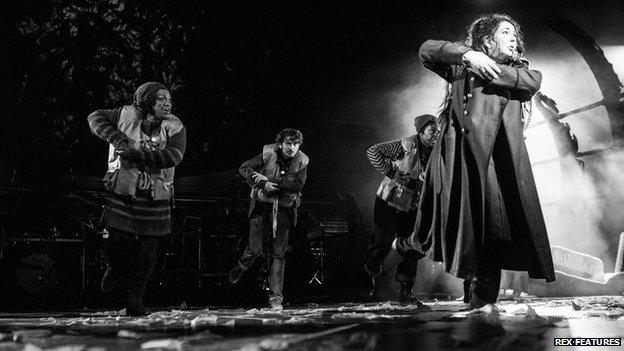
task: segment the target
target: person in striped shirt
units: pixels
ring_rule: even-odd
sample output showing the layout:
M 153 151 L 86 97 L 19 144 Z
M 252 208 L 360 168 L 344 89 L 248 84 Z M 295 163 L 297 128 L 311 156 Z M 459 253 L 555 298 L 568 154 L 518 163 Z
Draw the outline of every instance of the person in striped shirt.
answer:
M 91 132 L 109 144 L 108 169 L 103 181 L 107 190 L 104 224 L 109 234 L 107 251 L 108 266 L 101 283 L 102 292 L 109 292 L 119 283 L 124 282 L 126 314 L 133 316 L 146 315 L 142 300 L 147 282 L 156 262 L 160 238 L 171 232 L 171 202 L 173 194 L 173 180 L 175 168 L 182 160 L 186 147 L 186 131 L 181 121 L 171 113 L 172 107 L 171 94 L 167 87 L 157 82 L 147 82 L 135 91 L 133 105 L 112 109 L 97 110 L 87 117 Z
M 364 281 L 365 289 L 369 296 L 374 296 L 375 292 L 376 278 L 380 276 L 382 272 L 383 262 L 390 250 L 393 239 L 397 236 L 401 237 L 408 236 L 412 233 L 416 217 L 420 192 L 424 178 L 424 173 L 434 144 L 437 138 L 439 131 L 435 116 L 427 114 L 415 117 L 414 122 L 416 134 L 400 139 L 378 143 L 370 147 L 367 151 L 367 156 L 372 166 L 384 176 L 377 193 L 374 208 L 374 235 L 368 248 L 365 257 L 364 269 L 366 273 Z M 412 291 L 417 267 L 417 261 L 421 256 L 416 258 L 404 259 L 398 264 L 395 279 L 401 284 L 399 301 L 405 303 L 417 302 Z

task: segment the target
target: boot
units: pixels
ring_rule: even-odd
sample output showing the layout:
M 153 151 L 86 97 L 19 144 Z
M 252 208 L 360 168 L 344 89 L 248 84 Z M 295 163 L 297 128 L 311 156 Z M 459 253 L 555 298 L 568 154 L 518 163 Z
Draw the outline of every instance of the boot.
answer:
M 132 316 L 136 317 L 141 316 L 146 316 L 147 312 L 144 306 L 143 307 L 142 299 L 137 297 L 129 296 L 126 300 L 126 316 Z
M 471 297 L 471 280 L 469 279 L 464 279 L 463 285 L 463 289 L 464 293 L 463 300 L 464 303 L 470 303 Z
M 495 297 L 492 301 L 491 294 L 491 289 L 492 283 L 490 278 L 481 277 L 472 279 L 470 286 L 470 298 L 469 309 L 477 309 L 483 307 L 489 303 L 493 303 L 497 302 Z
M 278 298 L 270 298 L 269 301 L 270 308 L 275 311 L 282 311 L 283 309 L 282 301 Z
M 128 258 L 128 269 L 123 275 L 125 280 L 127 292 L 126 303 L 126 315 L 131 316 L 143 316 L 147 314 L 145 307 L 143 305 L 142 298 L 145 292 L 146 286 L 157 260 L 157 253 L 159 241 L 158 237 L 137 236 L 134 244 L 137 251 Z
M 423 305 L 421 304 L 423 303 L 418 300 L 413 292 L 412 288 L 415 282 L 411 281 L 403 281 L 399 283 L 401 284 L 400 291 L 399 302 L 403 304 L 414 304 Z

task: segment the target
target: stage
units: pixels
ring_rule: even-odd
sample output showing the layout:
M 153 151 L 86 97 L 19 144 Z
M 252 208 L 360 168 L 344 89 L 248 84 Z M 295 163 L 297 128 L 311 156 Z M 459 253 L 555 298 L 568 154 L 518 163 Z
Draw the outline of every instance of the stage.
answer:
M 4 2 L 3 84 L 5 88 L 0 143 L 0 350 L 375 350 L 624 350 L 624 71 L 624 2 L 442 0 L 391 5 L 380 2 L 302 2 L 294 6 L 254 1 L 228 2 L 56 0 Z M 465 293 L 464 279 L 474 279 L 473 301 L 498 301 L 475 311 L 456 298 Z M 391 249 L 394 238 L 407 238 L 411 250 Z M 416 265 L 398 254 L 427 251 Z M 124 305 L 142 313 L 147 306 L 147 317 L 125 317 Z M 267 310 L 270 296 L 276 306 L 283 292 L 284 311 Z M 400 296 L 409 301 L 412 291 L 424 304 L 399 305 Z M 241 253 L 260 254 L 255 262 Z M 371 292 L 376 300 L 361 298 Z
M 624 296 L 552 298 L 538 298 L 523 296 L 515 301 L 503 298 L 495 307 L 488 305 L 481 309 L 469 311 L 466 304 L 456 301 L 426 300 L 423 305 L 402 305 L 392 302 L 368 303 L 351 303 L 324 305 L 314 304 L 287 306 L 280 312 L 264 309 L 194 307 L 149 309 L 151 314 L 143 318 L 124 317 L 122 311 L 62 311 L 51 313 L 0 313 L 0 350 L 127 350 L 150 349 L 195 350 L 358 350 L 362 349 L 397 350 L 574 350 L 576 346 L 555 346 L 555 338 L 602 338 L 598 339 L 557 339 L 575 342 L 620 342 L 624 334 Z M 621 350 L 622 346 L 607 346 L 600 350 Z

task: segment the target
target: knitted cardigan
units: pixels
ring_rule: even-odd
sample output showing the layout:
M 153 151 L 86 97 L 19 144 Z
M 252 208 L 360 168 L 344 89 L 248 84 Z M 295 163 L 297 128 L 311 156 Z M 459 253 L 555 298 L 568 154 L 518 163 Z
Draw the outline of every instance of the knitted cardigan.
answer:
M 108 193 L 107 198 L 107 204 L 104 219 L 106 227 L 141 235 L 163 236 L 171 233 L 171 212 L 169 200 L 154 200 L 146 193 L 138 193 L 136 197 L 129 197 Z M 169 138 L 165 148 L 161 150 L 148 151 L 142 150 L 139 159 L 139 165 L 146 167 L 159 169 L 177 166 L 182 160 L 186 147 L 186 131 L 184 126 L 180 131 Z M 122 108 L 111 110 L 97 110 L 89 115 L 88 120 L 91 131 L 100 138 L 115 146 L 128 137 L 117 128 Z

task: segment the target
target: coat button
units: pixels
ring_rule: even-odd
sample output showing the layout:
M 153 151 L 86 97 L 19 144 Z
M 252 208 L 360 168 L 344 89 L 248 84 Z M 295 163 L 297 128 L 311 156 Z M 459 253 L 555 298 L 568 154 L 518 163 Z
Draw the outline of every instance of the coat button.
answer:
M 462 128 L 461 131 L 462 134 L 469 134 L 469 130 L 465 128 Z
M 468 93 L 466 97 L 469 99 L 471 99 L 475 96 L 473 94 L 469 93 Z
M 469 115 L 469 111 L 465 110 L 464 109 L 463 114 L 464 116 L 468 116 Z
M 473 76 L 469 78 L 471 79 L 469 80 L 474 81 L 475 79 L 475 77 Z

